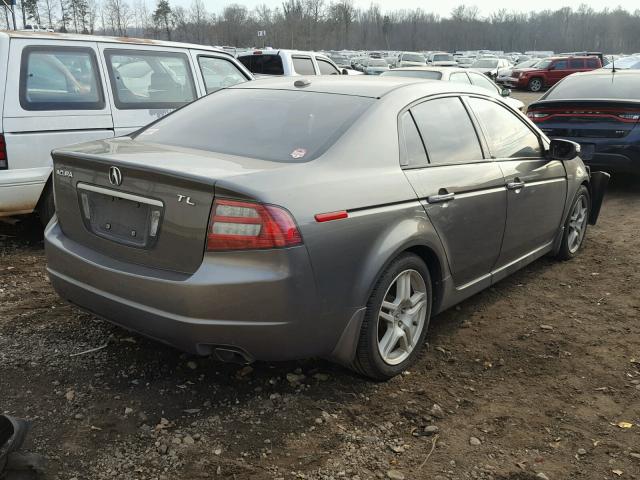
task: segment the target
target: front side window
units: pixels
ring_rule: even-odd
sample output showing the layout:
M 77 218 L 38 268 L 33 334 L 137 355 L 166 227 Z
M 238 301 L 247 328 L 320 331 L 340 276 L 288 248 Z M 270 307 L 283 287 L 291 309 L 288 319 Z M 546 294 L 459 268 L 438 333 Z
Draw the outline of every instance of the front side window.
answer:
M 492 101 L 471 97 L 468 101 L 480 123 L 485 134 L 493 158 L 521 158 L 542 157 L 542 151 L 539 139 L 524 123 L 511 112 L 502 106 Z
M 339 75 L 340 73 L 331 63 L 325 60 L 318 58 L 317 59 L 317 60 L 321 75 Z
M 307 57 L 292 57 L 294 71 L 300 75 L 316 75 L 315 70 L 311 58 Z
M 236 84 L 246 82 L 247 78 L 242 74 L 238 68 L 229 61 L 225 59 L 214 57 L 199 56 L 198 59 L 200 67 L 204 80 L 207 93 L 211 93 L 221 88 L 225 88 Z
M 470 84 L 469 78 L 466 73 L 462 72 L 458 73 L 452 73 L 450 76 L 450 81 L 453 82 L 457 83 Z
M 483 157 L 476 132 L 466 110 L 458 97 L 447 97 L 424 102 L 410 109 L 414 118 L 425 145 L 430 164 L 453 164 L 468 163 L 476 161 L 482 161 Z
M 560 61 L 556 61 L 553 65 L 553 69 L 556 70 L 563 70 L 567 69 L 567 61 L 565 60 L 558 60 Z
M 414 121 L 410 112 L 406 112 L 401 115 L 400 122 L 400 136 L 401 164 L 403 167 L 412 168 L 423 167 L 428 164 L 427 158 L 423 143 Z
M 102 110 L 105 104 L 102 90 L 99 79 L 97 63 L 95 53 L 90 48 L 66 47 L 27 47 L 23 50 L 22 57 L 20 79 L 20 102 L 23 109 L 28 110 Z
M 386 71 L 381 74 L 383 76 L 406 77 L 426 79 L 436 80 L 440 80 L 442 76 L 442 72 L 427 70 L 411 70 L 398 69 Z
M 187 56 L 182 53 L 124 50 L 111 49 L 105 52 L 116 107 L 120 109 L 146 109 L 177 108 L 196 99 L 195 88 L 191 71 Z

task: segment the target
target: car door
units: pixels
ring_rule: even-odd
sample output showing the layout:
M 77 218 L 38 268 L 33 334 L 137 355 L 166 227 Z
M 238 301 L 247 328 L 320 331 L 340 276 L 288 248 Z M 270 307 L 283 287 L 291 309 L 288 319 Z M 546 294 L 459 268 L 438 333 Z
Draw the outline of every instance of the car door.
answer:
M 547 80 L 546 85 L 549 86 L 553 85 L 566 76 L 570 73 L 567 59 L 562 59 L 560 60 L 556 60 L 550 65 L 547 76 Z
M 197 86 L 193 75 L 194 69 L 188 50 L 178 48 L 102 43 L 100 47 L 103 62 L 109 78 L 114 126 L 117 135 L 126 135 L 162 117 L 176 109 L 196 99 L 204 94 Z
M 317 75 L 312 59 L 308 56 L 302 55 L 292 55 L 292 61 L 294 72 L 299 75 Z
M 506 225 L 500 255 L 496 264 L 495 280 L 502 278 L 527 263 L 549 251 L 560 225 L 567 189 L 566 173 L 562 162 L 545 159 L 544 146 L 542 140 L 523 117 L 507 108 L 494 99 L 470 96 L 465 99 L 480 124 L 489 152 L 501 169 L 506 183 L 507 206 Z
M 506 216 L 506 194 L 502 172 L 496 163 L 484 156 L 479 134 L 459 96 L 446 96 L 425 101 L 413 106 L 401 115 L 401 128 L 405 145 L 405 152 L 415 152 L 425 148 L 424 163 L 414 161 L 420 154 L 411 154 L 403 166 L 407 177 L 417 193 L 443 244 L 456 288 L 467 293 L 474 293 L 490 284 L 490 273 L 499 256 Z

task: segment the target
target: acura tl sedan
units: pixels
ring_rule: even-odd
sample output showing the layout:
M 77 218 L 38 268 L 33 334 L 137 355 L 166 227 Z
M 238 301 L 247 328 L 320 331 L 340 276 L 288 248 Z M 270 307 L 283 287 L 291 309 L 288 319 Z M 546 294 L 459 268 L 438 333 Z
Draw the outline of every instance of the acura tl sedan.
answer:
M 574 142 L 547 139 L 524 115 L 500 102 L 498 95 L 471 85 L 400 78 L 319 77 L 266 79 L 220 90 L 165 117 L 130 136 L 87 143 L 53 152 L 57 215 L 45 229 L 49 279 L 59 294 L 69 301 L 112 322 L 187 351 L 231 361 L 280 360 L 319 356 L 340 362 L 373 379 L 387 379 L 412 366 L 420 353 L 431 317 L 495 283 L 545 254 L 568 260 L 580 251 L 588 224 L 596 223 L 608 176 L 585 168 Z

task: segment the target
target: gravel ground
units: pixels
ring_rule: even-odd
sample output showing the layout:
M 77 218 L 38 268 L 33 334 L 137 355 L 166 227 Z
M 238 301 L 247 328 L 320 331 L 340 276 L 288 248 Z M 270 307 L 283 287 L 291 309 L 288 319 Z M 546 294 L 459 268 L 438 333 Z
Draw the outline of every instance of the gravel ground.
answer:
M 374 384 L 340 367 L 319 360 L 240 366 L 216 363 L 212 358 L 194 358 L 106 323 L 61 301 L 51 289 L 45 272 L 43 245 L 37 229 L 27 220 L 12 223 L 0 222 L 0 411 L 31 419 L 34 424 L 25 449 L 47 457 L 46 479 L 144 479 L 448 479 L 640 479 L 640 295 L 638 291 L 640 257 L 640 178 L 615 181 L 603 207 L 600 223 L 588 231 L 585 246 L 578 258 L 563 264 L 547 257 L 432 320 L 425 352 L 412 370 L 386 383 Z

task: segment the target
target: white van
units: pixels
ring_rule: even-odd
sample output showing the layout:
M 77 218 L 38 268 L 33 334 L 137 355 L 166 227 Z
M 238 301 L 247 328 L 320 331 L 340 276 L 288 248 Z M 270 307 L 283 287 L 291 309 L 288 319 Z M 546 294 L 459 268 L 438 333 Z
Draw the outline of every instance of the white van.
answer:
M 348 74 L 347 69 L 341 70 L 328 56 L 314 52 L 280 49 L 265 49 L 263 50 L 256 50 L 240 53 L 237 57 L 242 64 L 255 75 L 282 75 L 286 76 L 335 75 Z
M 52 149 L 75 143 L 128 134 L 178 108 L 217 89 L 253 79 L 252 74 L 230 54 L 210 47 L 161 41 L 35 32 L 0 32 L 0 108 L 0 217 L 37 212 L 45 224 L 54 212 L 51 182 L 52 165 L 50 154 Z

